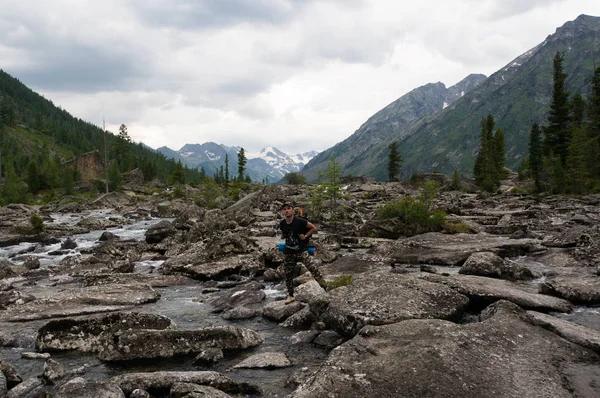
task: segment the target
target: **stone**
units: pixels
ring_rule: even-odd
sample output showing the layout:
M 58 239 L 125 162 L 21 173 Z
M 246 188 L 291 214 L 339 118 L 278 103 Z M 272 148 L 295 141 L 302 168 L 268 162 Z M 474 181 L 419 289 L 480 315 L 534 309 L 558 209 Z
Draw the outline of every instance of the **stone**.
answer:
M 345 338 L 334 331 L 329 330 L 325 330 L 320 333 L 313 339 L 313 343 L 317 346 L 324 347 L 322 348 L 332 349 L 338 346 L 344 342 Z
M 113 377 L 110 381 L 118 386 L 127 394 L 131 393 L 135 388 L 142 388 L 152 394 L 160 393 L 162 391 L 170 391 L 173 385 L 177 383 L 190 383 L 200 385 L 208 385 L 219 390 L 232 394 L 261 395 L 261 390 L 256 386 L 243 382 L 236 382 L 229 378 L 217 372 L 209 371 L 200 371 L 178 372 L 159 371 L 161 372 L 135 373 L 129 373 Z
M 580 346 L 588 348 L 596 352 L 600 352 L 600 331 L 550 315 L 533 311 L 527 311 L 527 314 L 532 318 L 533 323 L 553 332 L 564 339 Z
M 512 262 L 506 261 L 496 254 L 489 252 L 478 252 L 471 255 L 465 262 L 458 272 L 461 274 L 472 275 L 476 275 L 495 278 L 511 280 L 528 280 L 536 278 L 534 274 L 527 266 Z
M 171 388 L 169 397 L 176 398 L 231 398 L 231 395 L 212 387 L 208 386 L 189 383 L 178 382 L 173 384 Z
M 233 366 L 234 369 L 250 368 L 269 369 L 283 368 L 292 366 L 292 363 L 289 359 L 284 353 L 272 352 L 266 352 L 262 353 L 256 354 L 245 359 L 241 362 Z
M 195 357 L 194 361 L 194 365 L 207 366 L 213 365 L 224 358 L 223 351 L 219 348 L 208 348 L 203 350 Z
M 65 376 L 66 373 L 64 368 L 58 361 L 48 358 L 44 364 L 43 373 L 42 375 L 43 379 L 52 384 L 53 383 Z
M 573 277 L 568 278 L 560 277 L 539 284 L 539 292 L 568 300 L 575 304 L 592 305 L 600 304 L 600 282 L 597 278 Z
M 18 275 L 12 269 L 13 264 L 7 260 L 1 259 L 0 260 L 0 280 L 16 276 Z
M 309 303 L 311 312 L 330 329 L 346 337 L 353 337 L 363 326 L 373 324 L 378 325 L 395 323 L 405 319 L 422 318 L 432 318 L 456 320 L 461 317 L 469 302 L 468 298 L 454 290 L 436 283 L 431 283 L 412 276 L 395 274 L 387 271 L 376 271 L 356 275 L 351 285 L 342 286 L 316 298 Z
M 87 380 L 81 377 L 77 377 L 63 384 L 57 389 L 56 398 L 126 398 L 126 396 L 122 390 L 116 385 L 109 381 L 95 381 Z
M 159 243 L 166 238 L 175 234 L 177 230 L 173 227 L 172 223 L 166 220 L 163 220 L 153 225 L 145 232 L 145 241 L 150 244 L 154 244 Z
M 98 350 L 97 357 L 106 361 L 118 361 L 149 358 L 169 358 L 179 355 L 198 353 L 207 348 L 219 348 L 223 350 L 240 350 L 260 345 L 262 341 L 258 333 L 253 330 L 231 326 L 220 326 L 194 330 L 138 330 L 134 332 L 121 332 L 106 336 L 101 343 L 104 350 Z
M 168 318 L 164 316 L 132 312 L 122 312 L 86 319 L 75 319 L 69 318 L 50 321 L 37 331 L 36 348 L 40 350 L 74 350 L 93 353 L 104 349 L 102 343 L 106 336 L 112 337 L 116 333 L 121 331 L 133 333 L 137 330 L 159 329 L 158 330 L 175 328 L 175 324 Z
M 526 291 L 521 288 L 513 282 L 492 278 L 469 275 L 446 276 L 431 274 L 422 275 L 422 278 L 432 282 L 444 284 L 467 296 L 472 300 L 478 300 L 482 303 L 488 303 L 501 299 L 510 301 L 524 308 L 540 311 L 545 311 L 568 312 L 572 309 L 572 304 L 566 300 L 541 294 L 537 294 Z
M 268 303 L 264 306 L 263 311 L 263 317 L 274 320 L 280 322 L 284 320 L 295 313 L 296 313 L 306 306 L 305 305 L 296 300 L 296 301 L 286 305 L 283 300 L 279 300 Z
M 99 241 L 103 242 L 106 241 L 118 240 L 119 238 L 118 236 L 113 233 L 108 231 L 104 231 L 101 235 L 99 239 Z
M 78 244 L 70 237 L 68 237 L 61 245 L 61 249 L 65 250 L 69 250 L 77 248 Z
M 589 364 L 592 374 L 597 374 L 599 368 L 596 353 L 573 344 L 529 322 L 527 315 L 516 305 L 504 301 L 494 304 L 499 307 L 489 319 L 479 323 L 459 324 L 439 319 L 412 319 L 381 326 L 366 326 L 352 339 L 332 350 L 326 361 L 288 397 L 293 398 L 325 397 L 332 393 L 340 397 L 372 397 L 389 398 L 401 396 L 412 397 L 527 397 L 540 396 L 549 397 L 596 396 L 600 391 L 599 387 L 591 386 L 591 394 L 585 394 L 582 388 L 590 388 L 588 384 L 581 388 L 567 369 L 571 366 L 581 363 Z

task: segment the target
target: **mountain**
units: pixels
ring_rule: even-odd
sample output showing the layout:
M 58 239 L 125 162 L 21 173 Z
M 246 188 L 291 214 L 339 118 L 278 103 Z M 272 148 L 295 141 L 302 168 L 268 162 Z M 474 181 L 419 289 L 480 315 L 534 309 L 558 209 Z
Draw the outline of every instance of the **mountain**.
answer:
M 439 105 L 439 100 L 427 103 L 429 112 L 414 113 L 419 108 L 415 93 L 423 94 L 431 84 L 416 89 L 380 111 L 368 120 L 351 137 L 320 154 L 305 167 L 304 174 L 309 178 L 314 178 L 318 170 L 324 169 L 328 156 L 333 154 L 343 167 L 343 174 L 371 176 L 383 181 L 386 177 L 388 144 L 396 139 L 403 157 L 402 176 L 406 177 L 418 171 L 429 172 L 435 170 L 448 174 L 456 170 L 465 174 L 472 174 L 474 158 L 478 151 L 481 119 L 489 114 L 494 115 L 496 126 L 505 132 L 507 166 L 515 170 L 527 153 L 530 129 L 534 121 L 545 125 L 553 87 L 552 74 L 553 58 L 557 52 L 564 52 L 564 72 L 568 74 L 566 87 L 572 95 L 578 93 L 586 97 L 594 68 L 597 64 L 600 36 L 600 18 L 582 15 L 572 21 L 567 22 L 538 45 L 518 57 L 480 83 L 464 90 L 464 94 L 445 107 Z M 397 122 L 400 118 L 390 115 L 390 106 L 403 101 L 411 103 L 406 111 L 405 123 Z
M 88 153 L 81 159 L 106 159 L 109 165 L 117 171 L 124 172 L 139 169 L 147 181 L 157 179 L 168 183 L 176 163 L 144 145 L 129 142 L 90 123 L 74 117 L 42 96 L 30 89 L 17 79 L 0 69 L 0 204 L 30 200 L 37 193 L 61 188 L 66 171 L 73 171 L 70 165 L 77 164 L 77 173 L 72 174 L 81 188 L 96 189 L 94 185 L 103 186 L 106 173 L 102 170 L 96 170 L 97 162 L 87 169 L 84 162 L 75 162 L 76 158 Z M 200 181 L 200 173 L 188 171 L 185 178 L 189 181 Z M 100 162 L 103 169 L 105 162 Z M 84 185 L 91 182 L 91 186 Z
M 484 74 L 471 74 L 454 86 L 448 88 L 441 82 L 428 84 L 415 89 L 404 95 L 381 110 L 367 120 L 352 136 L 321 153 L 308 163 L 303 172 L 310 180 L 315 179 L 319 171 L 325 172 L 327 164 L 331 156 L 335 157 L 336 161 L 342 165 L 344 174 L 363 175 L 372 176 L 382 161 L 387 155 L 374 150 L 381 148 L 386 148 L 389 143 L 398 138 L 398 134 L 415 122 L 444 109 L 471 91 L 487 78 Z
M 169 158 L 179 161 L 193 169 L 202 167 L 210 177 L 221 167 L 225 165 L 225 156 L 228 155 L 230 176 L 237 176 L 237 157 L 240 147 L 230 147 L 212 142 L 201 144 L 187 144 L 177 151 L 162 146 L 156 150 Z M 254 181 L 266 181 L 275 182 L 281 180 L 287 173 L 300 171 L 318 152 L 312 151 L 291 156 L 273 147 L 267 146 L 255 155 L 246 152 L 247 163 L 246 168 L 246 173 Z

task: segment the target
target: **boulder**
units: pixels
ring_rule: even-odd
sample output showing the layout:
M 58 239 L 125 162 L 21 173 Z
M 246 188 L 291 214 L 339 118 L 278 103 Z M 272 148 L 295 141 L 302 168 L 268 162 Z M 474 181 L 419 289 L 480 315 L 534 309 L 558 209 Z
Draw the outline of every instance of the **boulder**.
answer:
M 263 311 L 263 317 L 274 320 L 280 322 L 292 315 L 303 309 L 306 305 L 296 301 L 286 305 L 283 300 L 279 300 L 268 303 L 264 306 Z
M 64 250 L 69 250 L 77 248 L 78 244 L 70 237 L 68 237 L 61 245 L 61 249 Z
M 120 387 L 126 394 L 130 394 L 135 388 L 141 388 L 156 396 L 164 396 L 168 394 L 175 383 L 191 383 L 199 385 L 208 385 L 230 394 L 235 394 L 260 395 L 261 391 L 258 387 L 244 382 L 236 382 L 229 378 L 217 372 L 207 371 L 173 372 L 161 371 L 160 372 L 138 373 L 130 373 L 113 377 L 110 381 Z
M 561 277 L 553 280 L 544 282 L 539 285 L 539 292 L 543 294 L 547 294 L 565 299 L 577 304 L 590 305 L 595 305 L 600 304 L 600 281 L 598 278 L 586 277 L 574 277 L 569 278 Z
M 119 238 L 118 236 L 113 233 L 108 231 L 104 231 L 101 235 L 99 239 L 99 241 L 103 242 L 106 241 L 118 240 Z
M 499 256 L 490 252 L 478 252 L 471 255 L 465 262 L 459 271 L 460 274 L 472 275 L 476 275 L 495 278 L 513 280 L 525 280 L 534 279 L 535 275 L 527 266 L 504 260 Z
M 145 241 L 150 244 L 154 244 L 159 243 L 166 238 L 175 234 L 176 230 L 171 222 L 163 220 L 153 225 L 145 231 Z
M 572 309 L 572 305 L 569 301 L 562 299 L 541 294 L 532 293 L 524 290 L 518 285 L 509 281 L 470 275 L 445 276 L 433 274 L 426 274 L 421 277 L 432 282 L 444 284 L 467 296 L 473 301 L 480 301 L 480 305 L 487 304 L 502 299 L 510 301 L 524 308 L 540 311 L 548 311 L 567 312 Z
M 195 357 L 194 361 L 194 365 L 206 366 L 210 366 L 216 363 L 224 358 L 224 352 L 219 348 L 208 348 L 203 350 Z
M 600 352 L 600 331 L 550 315 L 533 311 L 527 311 L 527 314 L 532 318 L 533 323 L 555 333 L 566 340 L 583 347 L 588 348 L 596 352 Z
M 282 353 L 274 352 L 266 352 L 262 353 L 256 354 L 245 359 L 241 362 L 233 366 L 234 369 L 252 368 L 265 369 L 273 369 L 280 368 L 289 367 L 293 365 L 289 359 L 286 354 Z
M 12 266 L 13 266 L 11 262 L 7 260 L 1 259 L 0 260 L 0 279 L 4 279 L 14 277 L 18 275 L 13 271 Z
M 106 337 L 102 342 L 103 348 L 96 354 L 100 359 L 108 361 L 118 361 L 149 358 L 168 358 L 181 355 L 198 353 L 207 348 L 219 348 L 223 350 L 238 350 L 258 346 L 263 342 L 258 333 L 252 330 L 230 326 L 223 326 L 192 330 L 140 330 L 133 332 L 118 332 Z
M 191 383 L 183 383 L 179 382 L 173 384 L 171 388 L 169 397 L 176 398 L 233 398 L 228 394 L 215 388 L 208 386 Z
M 309 303 L 312 312 L 331 329 L 344 336 L 353 337 L 364 325 L 380 325 L 398 322 L 405 319 L 424 318 L 432 318 L 456 320 L 461 317 L 469 302 L 468 298 L 452 289 L 411 276 L 394 274 L 387 271 L 376 271 L 357 275 L 351 285 L 343 286 L 333 290 L 326 295 L 320 295 Z
M 599 372 L 598 357 L 591 351 L 577 346 L 541 328 L 531 324 L 522 310 L 514 304 L 503 302 L 495 304 L 499 307 L 490 318 L 483 322 L 462 325 L 439 319 L 413 319 L 382 326 L 366 326 L 352 339 L 337 347 L 307 381 L 301 384 L 288 398 L 325 397 L 329 396 L 394 398 L 399 397 L 548 397 L 597 396 L 600 392 L 600 387 L 594 384 L 582 385 L 569 368 L 587 363 L 593 375 Z
M 65 370 L 63 366 L 58 361 L 48 358 L 44 364 L 42 378 L 48 383 L 52 384 L 58 380 L 65 376 Z
M 0 318 L 11 322 L 28 321 L 39 319 L 47 319 L 55 317 L 64 317 L 128 309 L 133 306 L 157 301 L 161 296 L 148 285 L 131 283 L 133 284 L 115 284 L 64 289 L 58 292 L 50 299 L 40 298 L 24 304 L 12 307 L 10 312 L 0 313 Z
M 17 385 L 23 382 L 23 378 L 21 376 L 10 363 L 5 361 L 0 358 L 0 373 L 3 374 L 6 380 L 6 385 L 8 389 L 11 389 Z
M 81 377 L 77 377 L 63 384 L 57 389 L 56 398 L 126 398 L 125 394 L 118 386 L 111 382 L 107 381 L 97 381 L 87 380 Z
M 108 336 L 110 337 L 117 332 L 134 332 L 141 329 L 153 329 L 157 330 L 174 329 L 175 325 L 169 318 L 159 315 L 130 312 L 121 312 L 98 317 L 84 319 L 70 318 L 51 321 L 38 330 L 36 341 L 36 349 L 44 351 L 76 350 L 80 352 L 99 352 L 102 348 L 101 342 Z

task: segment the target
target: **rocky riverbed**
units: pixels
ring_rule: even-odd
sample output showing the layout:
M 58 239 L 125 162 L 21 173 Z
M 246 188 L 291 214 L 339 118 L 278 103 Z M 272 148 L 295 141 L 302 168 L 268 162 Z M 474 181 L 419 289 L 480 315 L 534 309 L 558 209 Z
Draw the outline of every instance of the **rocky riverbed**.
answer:
M 377 184 L 355 180 L 344 187 L 345 198 L 325 212 L 310 218 L 318 227 L 316 260 L 329 282 L 345 276 L 351 283 L 325 291 L 307 274 L 298 273 L 297 302 L 286 306 L 278 243 L 279 204 L 286 199 L 307 206 L 306 189 L 300 186 L 261 186 L 234 203 L 222 197 L 220 208 L 210 210 L 194 205 L 192 188 L 186 200 L 131 192 L 107 194 L 85 204 L 64 200 L 45 206 L 10 205 L 0 209 L 0 398 L 52 396 L 57 397 L 456 397 L 600 397 L 600 278 L 600 196 L 539 198 L 508 194 L 489 196 L 443 189 L 434 204 L 447 212 L 454 228 L 407 237 L 395 222 L 375 220 L 374 210 L 388 201 L 418 192 L 408 183 Z M 33 211 L 45 217 L 46 232 L 38 235 L 22 234 Z

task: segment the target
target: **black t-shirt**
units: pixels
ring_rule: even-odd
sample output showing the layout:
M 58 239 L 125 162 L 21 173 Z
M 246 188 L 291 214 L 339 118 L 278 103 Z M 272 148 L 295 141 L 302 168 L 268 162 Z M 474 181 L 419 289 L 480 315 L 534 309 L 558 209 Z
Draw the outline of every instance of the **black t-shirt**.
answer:
M 292 221 L 289 225 L 284 218 L 280 223 L 280 228 L 285 238 L 285 244 L 288 249 L 294 251 L 294 250 L 301 251 L 306 250 L 309 242 L 309 238 L 305 238 L 304 240 L 300 240 L 299 237 L 300 234 L 305 234 L 309 229 L 307 225 L 308 221 L 305 219 L 294 216 Z

